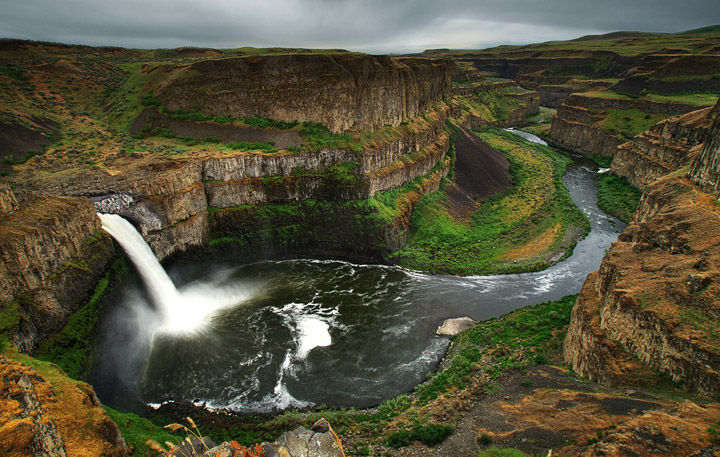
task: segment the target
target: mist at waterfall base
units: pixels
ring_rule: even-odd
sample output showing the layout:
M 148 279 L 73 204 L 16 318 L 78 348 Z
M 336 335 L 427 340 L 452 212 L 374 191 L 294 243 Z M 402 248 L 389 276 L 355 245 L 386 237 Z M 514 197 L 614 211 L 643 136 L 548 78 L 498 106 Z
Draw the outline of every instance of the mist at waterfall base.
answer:
M 598 268 L 604 252 L 617 237 L 623 223 L 608 217 L 596 207 L 596 176 L 589 161 L 569 166 L 564 181 L 572 197 L 591 222 L 592 232 L 576 246 L 573 256 L 541 272 L 509 275 L 464 277 L 424 275 L 390 267 L 321 260 L 266 261 L 247 265 L 207 258 L 195 264 L 170 266 L 169 273 L 178 287 L 178 299 L 187 307 L 176 311 L 184 317 L 194 307 L 208 311 L 191 331 L 168 327 L 161 306 L 154 305 L 144 285 L 137 280 L 128 280 L 117 304 L 109 308 L 103 319 L 100 352 L 90 378 L 103 402 L 127 407 L 133 400 L 153 404 L 171 400 L 198 403 L 239 412 L 266 412 L 317 405 L 368 407 L 413 389 L 437 365 L 450 340 L 433 335 L 444 319 L 465 316 L 478 320 L 501 315 L 515 309 L 578 292 L 588 273 Z

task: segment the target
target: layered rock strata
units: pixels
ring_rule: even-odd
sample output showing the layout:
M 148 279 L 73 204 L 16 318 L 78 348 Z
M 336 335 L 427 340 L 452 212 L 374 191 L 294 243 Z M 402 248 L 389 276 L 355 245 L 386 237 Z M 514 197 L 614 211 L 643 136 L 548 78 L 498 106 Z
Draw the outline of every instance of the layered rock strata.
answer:
M 64 197 L 27 197 L 13 214 L 5 213 L 0 224 L 0 302 L 8 307 L 14 300 L 20 308 L 20 322 L 14 333 L 13 343 L 23 351 L 30 352 L 48 335 L 61 329 L 70 315 L 76 311 L 90 294 L 114 255 L 114 249 L 109 237 L 101 231 L 101 224 L 90 201 L 82 198 Z
M 349 53 L 336 54 L 295 54 L 268 56 L 253 56 L 202 61 L 189 65 L 155 69 L 166 74 L 156 90 L 165 107 L 173 111 L 181 109 L 213 116 L 228 116 L 239 118 L 257 116 L 288 122 L 307 121 L 321 123 L 334 132 L 353 130 L 376 130 L 388 124 L 396 126 L 406 119 L 413 117 L 428 109 L 436 102 L 451 94 L 452 75 L 457 71 L 453 61 L 416 58 L 395 58 Z
M 226 223 L 221 235 L 215 232 L 217 225 L 213 220 L 217 214 L 216 210 L 274 203 L 301 202 L 311 200 L 344 202 L 371 198 L 378 192 L 401 186 L 430 173 L 445 157 L 449 148 L 449 137 L 442 128 L 450 109 L 445 104 L 409 122 L 389 138 L 367 143 L 362 151 L 347 149 L 323 149 L 319 151 L 283 152 L 270 154 L 244 152 L 201 159 L 156 163 L 153 170 L 143 170 L 143 178 L 131 179 L 127 176 L 98 183 L 96 193 L 103 193 L 103 188 L 131 195 L 135 203 L 117 211 L 135 224 L 160 259 L 195 246 L 204 245 L 211 236 L 228 236 Z M 78 187 L 77 192 L 87 193 L 87 188 Z
M 671 174 L 648 186 L 632 222 L 606 255 L 598 272 L 591 274 L 584 285 L 574 309 L 564 348 L 566 360 L 583 376 L 609 384 L 631 384 L 643 381 L 639 374 L 645 365 L 667 374 L 686 389 L 716 397 L 720 396 L 720 337 L 715 324 L 720 316 L 720 231 L 720 205 L 716 202 L 720 194 L 714 178 L 720 171 L 720 145 L 717 140 L 720 130 L 716 106 L 709 115 L 714 124 L 706 132 L 704 144 L 685 177 L 682 170 Z
M 692 163 L 699 152 L 700 146 L 708 137 L 712 119 L 709 115 L 712 108 L 704 108 L 676 118 L 667 119 L 656 124 L 647 131 L 637 136 L 631 141 L 620 145 L 616 150 L 611 169 L 615 174 L 626 177 L 632 185 L 644 191 L 651 183 L 668 174 Z
M 627 138 L 619 138 L 603 131 L 601 124 L 607 115 L 606 110 L 637 110 L 649 114 L 664 114 L 671 116 L 684 114 L 697 109 L 695 106 L 672 102 L 662 103 L 649 100 L 639 100 L 595 97 L 582 94 L 572 94 L 562 105 L 553 119 L 550 134 L 551 141 L 557 146 L 582 153 L 608 156 L 612 156 L 619 145 L 626 142 Z

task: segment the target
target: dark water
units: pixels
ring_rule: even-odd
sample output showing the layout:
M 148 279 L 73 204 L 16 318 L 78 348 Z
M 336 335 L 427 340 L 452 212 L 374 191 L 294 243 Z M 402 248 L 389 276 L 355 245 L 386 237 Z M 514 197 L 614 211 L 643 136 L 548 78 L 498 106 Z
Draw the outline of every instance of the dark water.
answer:
M 105 337 L 92 379 L 102 400 L 116 405 L 135 398 L 147 403 L 175 400 L 202 402 L 211 407 L 253 412 L 321 404 L 366 407 L 411 390 L 435 367 L 449 342 L 433 333 L 446 318 L 468 316 L 476 320 L 501 315 L 515 309 L 578 292 L 587 274 L 598 268 L 605 251 L 622 227 L 620 222 L 607 217 L 596 206 L 596 177 L 591 162 L 579 162 L 568 167 L 564 181 L 577 205 L 587 214 L 593 231 L 576 246 L 573 256 L 542 272 L 499 276 L 454 277 L 417 274 L 390 267 L 315 260 L 271 261 L 239 266 L 214 264 L 212 258 L 193 266 L 170 268 L 170 274 L 182 295 L 200 287 L 208 294 L 238 294 L 234 304 L 211 315 L 202 330 L 194 334 L 156 333 L 159 322 L 139 284 L 128 284 L 118 305 L 104 317 Z

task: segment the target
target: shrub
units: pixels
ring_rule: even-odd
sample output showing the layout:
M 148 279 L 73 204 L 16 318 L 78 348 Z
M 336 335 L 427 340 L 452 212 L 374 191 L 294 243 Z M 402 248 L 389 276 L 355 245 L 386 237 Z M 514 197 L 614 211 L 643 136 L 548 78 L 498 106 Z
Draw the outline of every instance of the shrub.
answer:
M 493 440 L 491 436 L 486 433 L 477 436 L 477 442 L 479 445 L 486 446 L 491 444 Z
M 453 433 L 453 427 L 448 425 L 431 424 L 426 426 L 420 425 L 415 426 L 412 431 L 404 430 L 397 431 L 389 436 L 387 440 L 387 445 L 394 448 L 398 448 L 406 446 L 415 441 L 419 441 L 426 445 L 431 447 L 441 443 Z
M 162 103 L 160 99 L 154 94 L 155 93 L 151 91 L 144 94 L 143 95 L 141 99 L 141 104 L 144 106 L 148 107 L 153 106 L 160 107 Z

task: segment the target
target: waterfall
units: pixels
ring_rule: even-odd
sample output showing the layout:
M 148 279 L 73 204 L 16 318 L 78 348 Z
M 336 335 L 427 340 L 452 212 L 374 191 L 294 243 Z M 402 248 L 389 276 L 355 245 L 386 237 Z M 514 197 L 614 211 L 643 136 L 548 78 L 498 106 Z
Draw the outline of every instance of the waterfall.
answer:
M 116 240 L 136 267 L 154 303 L 163 315 L 169 315 L 174 307 L 180 300 L 179 293 L 150 248 L 137 230 L 127 220 L 116 214 L 98 214 L 102 222 L 102 228 Z
M 147 329 L 153 334 L 157 332 L 180 334 L 190 334 L 204 329 L 213 315 L 222 309 L 238 305 L 246 300 L 250 294 L 248 288 L 236 282 L 231 285 L 219 284 L 211 281 L 185 286 L 182 291 L 178 291 L 150 248 L 137 230 L 126 220 L 118 214 L 97 214 L 102 222 L 102 228 L 118 242 L 137 269 L 156 308 L 159 320 L 157 328 Z M 145 326 L 149 323 L 140 323 Z

